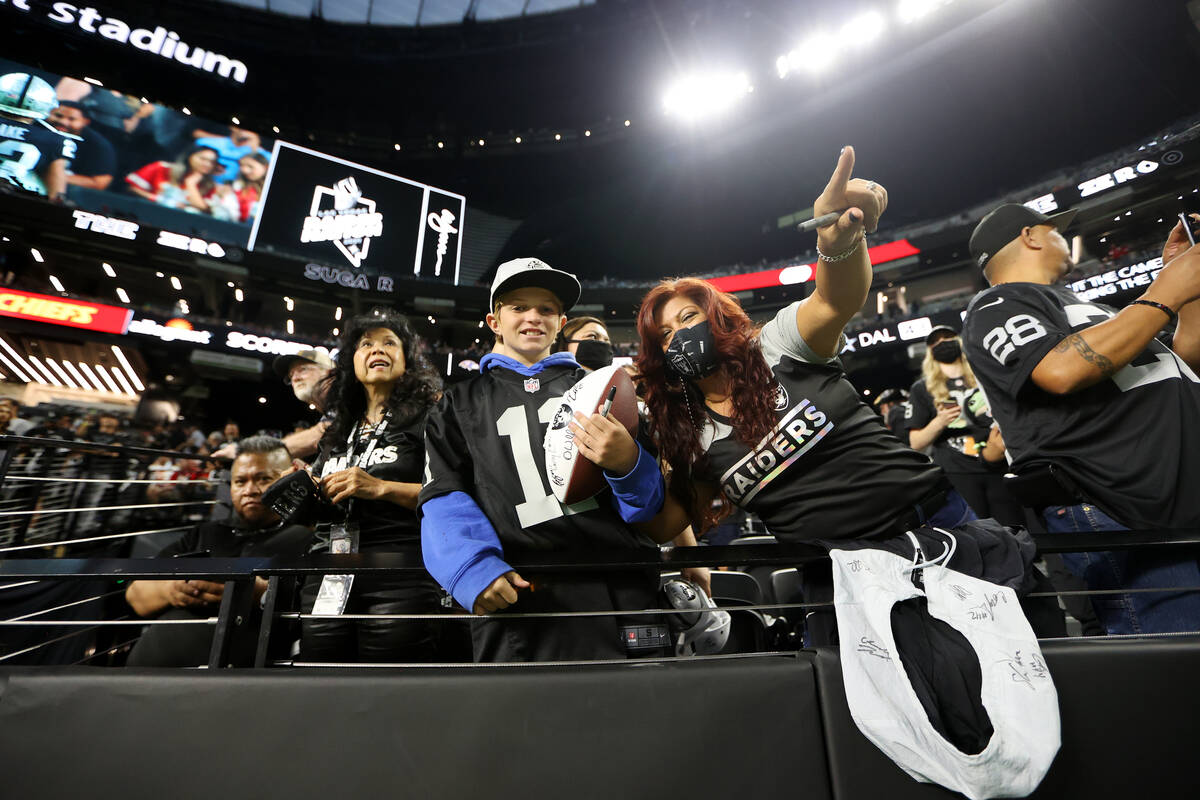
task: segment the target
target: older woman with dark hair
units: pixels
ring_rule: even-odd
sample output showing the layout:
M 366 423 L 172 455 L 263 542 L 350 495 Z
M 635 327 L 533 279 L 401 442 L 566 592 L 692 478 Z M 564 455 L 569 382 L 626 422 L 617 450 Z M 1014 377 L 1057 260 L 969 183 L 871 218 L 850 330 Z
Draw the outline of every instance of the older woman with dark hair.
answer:
M 313 471 L 326 498 L 344 511 L 345 522 L 318 528 L 318 548 L 327 551 L 395 552 L 411 555 L 413 564 L 421 565 L 419 524 L 414 510 L 424 471 L 424 427 L 427 414 L 440 395 L 440 377 L 420 354 L 418 337 L 406 318 L 386 308 L 349 320 L 342 337 L 327 406 L 337 415 L 323 436 Z M 429 622 L 406 620 L 350 621 L 334 618 L 304 620 L 300 658 L 315 661 L 430 661 L 435 650 L 436 632 Z M 381 577 L 357 575 L 334 613 L 384 614 L 435 613 L 440 595 L 433 579 L 423 572 Z M 303 607 L 312 611 L 322 580 L 312 580 L 305 586 Z M 326 593 L 335 598 L 342 587 L 334 582 Z

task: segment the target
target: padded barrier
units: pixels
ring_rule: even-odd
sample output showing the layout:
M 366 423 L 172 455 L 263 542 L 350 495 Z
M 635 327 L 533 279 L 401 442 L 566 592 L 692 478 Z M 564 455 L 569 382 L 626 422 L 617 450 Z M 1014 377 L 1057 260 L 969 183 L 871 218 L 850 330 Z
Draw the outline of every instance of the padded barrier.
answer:
M 702 660 L 689 663 L 572 667 L 327 671 L 223 670 L 211 673 L 163 670 L 55 668 L 0 670 L 0 796 L 18 798 L 109 797 L 218 798 L 223 797 L 340 798 L 344 797 L 537 799 L 688 798 L 830 798 L 811 654 L 731 660 Z
M 1151 798 L 1194 797 L 1198 783 L 1196 760 L 1200 704 L 1200 637 L 1166 639 L 1064 640 L 1043 643 L 1043 652 L 1059 693 L 1063 744 L 1046 778 L 1030 798 L 1062 800 L 1099 800 L 1103 798 Z M 845 697 L 839 655 L 835 648 L 818 648 L 815 655 L 833 792 L 835 798 L 885 798 L 889 800 L 931 800 L 963 797 L 943 788 L 914 781 L 863 736 L 851 718 Z

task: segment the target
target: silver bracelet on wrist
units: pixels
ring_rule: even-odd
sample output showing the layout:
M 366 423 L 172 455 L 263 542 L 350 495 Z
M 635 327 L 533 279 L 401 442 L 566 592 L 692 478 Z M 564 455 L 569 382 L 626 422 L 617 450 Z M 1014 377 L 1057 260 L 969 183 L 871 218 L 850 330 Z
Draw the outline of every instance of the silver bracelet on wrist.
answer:
M 819 244 L 816 247 L 817 253 L 819 260 L 829 263 L 836 263 L 844 260 L 851 256 L 865 240 L 865 234 L 861 234 L 852 245 L 844 251 L 836 255 L 831 256 L 826 254 L 821 251 Z

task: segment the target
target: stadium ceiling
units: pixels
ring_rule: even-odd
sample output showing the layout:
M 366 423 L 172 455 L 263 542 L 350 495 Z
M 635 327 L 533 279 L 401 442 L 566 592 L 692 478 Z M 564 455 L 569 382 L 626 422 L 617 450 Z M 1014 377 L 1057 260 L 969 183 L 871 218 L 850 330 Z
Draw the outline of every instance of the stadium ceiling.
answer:
M 381 26 L 422 27 L 502 20 L 570 10 L 594 4 L 596 0 L 218 0 L 226 3 L 299 18 L 313 18 L 335 23 Z

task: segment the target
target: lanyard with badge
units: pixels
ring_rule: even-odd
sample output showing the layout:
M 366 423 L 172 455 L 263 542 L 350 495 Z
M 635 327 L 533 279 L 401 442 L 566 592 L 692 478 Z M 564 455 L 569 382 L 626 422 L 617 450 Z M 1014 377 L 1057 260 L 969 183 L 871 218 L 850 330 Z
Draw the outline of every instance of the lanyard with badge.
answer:
M 354 578 L 353 574 L 328 574 L 323 577 L 313 609 L 312 614 L 322 616 L 337 616 L 344 613 Z M 381 420 L 373 430 L 361 454 L 356 453 L 359 444 L 361 423 L 356 424 L 347 439 L 347 469 L 356 466 L 365 469 L 387 426 L 390 414 L 386 410 Z M 343 522 L 333 524 L 330 529 L 330 553 L 335 554 L 357 553 L 359 545 L 359 525 L 349 521 L 354 505 L 354 497 L 347 501 L 346 518 Z

